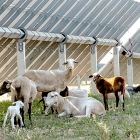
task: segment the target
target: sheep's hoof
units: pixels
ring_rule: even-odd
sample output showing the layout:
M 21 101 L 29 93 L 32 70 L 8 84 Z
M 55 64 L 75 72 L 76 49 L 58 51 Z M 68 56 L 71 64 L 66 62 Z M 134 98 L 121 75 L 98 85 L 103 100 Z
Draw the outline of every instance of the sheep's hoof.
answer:
M 124 111 L 125 111 L 124 107 L 123 110 Z
M 45 114 L 45 116 L 48 116 L 48 114 Z

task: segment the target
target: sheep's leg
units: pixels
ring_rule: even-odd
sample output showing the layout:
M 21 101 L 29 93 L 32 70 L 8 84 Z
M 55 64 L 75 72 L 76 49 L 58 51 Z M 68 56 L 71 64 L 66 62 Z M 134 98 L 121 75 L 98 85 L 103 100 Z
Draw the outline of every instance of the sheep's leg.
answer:
M 20 113 L 22 118 L 22 121 L 24 125 L 23 125 L 25 128 L 24 117 L 24 109 L 22 109 L 24 108 L 20 109 Z M 20 121 L 19 120 L 19 122 L 20 122 Z
M 43 98 L 44 110 L 45 112 L 46 108 L 45 103 Z
M 119 100 L 118 93 L 118 92 L 115 92 L 116 100 L 116 110 L 118 107 Z
M 29 107 L 28 111 L 29 117 L 30 123 L 31 121 L 31 109 L 32 103 L 29 103 Z
M 62 113 L 58 115 L 58 117 L 65 116 L 67 114 L 65 110 L 63 113 L 62 111 Z
M 45 111 L 45 115 L 48 116 L 48 111 L 50 107 L 49 105 Z
M 104 100 L 105 110 L 108 110 L 108 94 L 103 94 Z
M 17 115 L 20 120 L 21 126 L 24 126 L 21 115 L 19 114 Z
M 3 127 L 5 127 L 6 122 L 8 115 L 8 114 L 7 112 L 4 120 Z
M 12 115 L 11 120 L 11 124 L 13 129 L 15 129 L 14 122 L 14 115 Z
M 125 102 L 124 95 L 123 93 L 123 101 L 122 105 L 123 107 L 123 111 L 125 111 L 124 102 Z
M 53 115 L 54 112 L 53 107 L 51 107 L 51 112 Z

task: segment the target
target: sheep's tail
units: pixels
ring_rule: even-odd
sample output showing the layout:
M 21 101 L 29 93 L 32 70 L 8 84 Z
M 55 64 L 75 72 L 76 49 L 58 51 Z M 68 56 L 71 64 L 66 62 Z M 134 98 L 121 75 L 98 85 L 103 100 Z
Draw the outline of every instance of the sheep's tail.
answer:
M 120 98 L 121 102 L 124 103 L 124 99 L 125 89 L 125 82 L 123 82 L 122 85 Z

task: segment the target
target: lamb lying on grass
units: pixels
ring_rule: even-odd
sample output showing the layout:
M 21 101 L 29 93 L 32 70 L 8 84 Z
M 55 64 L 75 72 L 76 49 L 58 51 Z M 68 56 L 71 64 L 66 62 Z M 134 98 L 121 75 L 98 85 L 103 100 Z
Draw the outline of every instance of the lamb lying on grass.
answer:
M 76 117 L 90 117 L 91 114 L 96 114 L 102 116 L 104 116 L 106 112 L 104 107 L 102 103 L 95 99 L 91 97 L 81 98 L 69 96 L 65 97 L 60 96 L 57 92 L 50 92 L 47 97 L 44 97 L 44 100 L 47 105 L 51 106 L 55 106 L 59 115 L 58 115 L 59 117 L 62 116 L 69 114 L 71 114 Z M 56 102 L 56 106 L 55 104 Z
M 19 101 L 15 101 L 17 102 L 14 102 L 11 104 L 15 106 L 10 106 L 8 107 L 6 115 L 4 120 L 3 127 L 5 127 L 6 121 L 8 116 L 11 117 L 11 124 L 13 129 L 15 129 L 14 122 L 14 117 L 16 116 L 20 119 L 21 125 L 22 126 L 24 126 L 21 115 L 20 114 L 20 108 L 23 108 L 24 106 L 23 102 Z
M 88 91 L 84 89 L 80 89 L 74 88 L 70 90 L 69 91 L 69 92 L 68 96 L 72 96 L 81 98 L 88 97 Z

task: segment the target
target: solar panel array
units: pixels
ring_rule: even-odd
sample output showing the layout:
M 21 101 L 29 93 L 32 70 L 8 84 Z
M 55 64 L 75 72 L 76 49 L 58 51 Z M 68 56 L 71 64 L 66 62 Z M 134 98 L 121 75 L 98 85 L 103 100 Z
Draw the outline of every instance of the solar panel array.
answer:
M 60 34 L 64 33 L 68 35 L 87 36 L 91 37 L 94 36 L 100 38 L 111 39 L 115 39 L 119 40 L 124 34 L 134 23 L 140 16 L 140 3 L 130 0 L 0 0 L 0 27 L 4 27 L 15 28 L 23 27 L 28 30 L 41 32 L 56 33 Z M 57 69 L 59 68 L 58 63 L 59 59 L 58 54 L 58 44 L 57 42 L 33 40 L 25 39 L 26 47 L 26 66 L 27 70 L 32 69 L 39 69 L 46 70 Z M 17 69 L 16 44 L 17 40 L 15 39 L 0 37 L 0 79 L 2 83 L 6 79 L 14 79 L 17 75 Z M 76 75 L 79 75 L 82 79 L 90 73 L 91 67 L 90 49 L 90 45 L 84 44 L 66 43 L 66 55 L 67 59 L 72 58 L 80 63 L 75 65 L 74 76 L 68 85 L 76 85 Z M 110 46 L 98 45 L 97 49 L 98 53 L 98 62 L 104 57 L 111 48 Z

